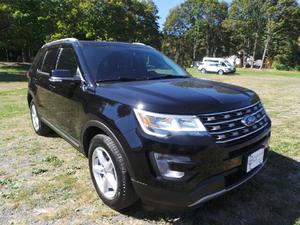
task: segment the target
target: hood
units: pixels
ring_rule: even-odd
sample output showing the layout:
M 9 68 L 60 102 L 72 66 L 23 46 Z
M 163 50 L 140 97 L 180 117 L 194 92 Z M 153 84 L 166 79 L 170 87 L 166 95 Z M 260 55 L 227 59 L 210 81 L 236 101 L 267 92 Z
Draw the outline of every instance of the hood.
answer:
M 97 95 L 117 102 L 135 107 L 139 104 L 143 104 L 145 110 L 154 112 L 163 113 L 185 115 L 194 115 L 224 111 L 240 108 L 253 104 L 259 100 L 258 96 L 251 90 L 236 86 L 223 83 L 200 79 L 192 78 L 183 78 L 179 79 L 152 80 L 144 81 L 122 82 L 107 84 L 103 84 L 97 87 L 96 91 Z

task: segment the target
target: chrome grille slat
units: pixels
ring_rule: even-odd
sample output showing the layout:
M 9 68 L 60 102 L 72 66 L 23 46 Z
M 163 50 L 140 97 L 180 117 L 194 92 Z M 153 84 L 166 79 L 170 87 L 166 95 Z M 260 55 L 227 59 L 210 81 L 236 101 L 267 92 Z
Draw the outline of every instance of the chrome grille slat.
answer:
M 199 117 L 208 131 L 215 139 L 217 143 L 223 143 L 221 144 L 233 142 L 248 136 L 256 133 L 264 128 L 268 125 L 268 119 L 265 111 L 261 103 L 258 102 L 249 106 L 238 109 L 227 111 L 226 112 L 205 114 L 199 115 Z M 255 123 L 250 126 L 248 126 L 241 121 L 246 117 L 244 116 L 254 116 L 256 119 Z
M 247 135 L 240 136 L 236 138 L 231 139 L 224 141 L 217 141 L 217 143 L 226 143 L 232 141 L 237 140 L 250 135 L 253 134 L 266 127 L 268 124 L 265 124 L 265 125 L 252 132 L 245 134 Z
M 228 130 L 221 132 L 223 131 L 219 132 L 210 132 L 210 134 L 215 135 L 227 133 L 236 131 L 246 128 L 246 126 L 242 126 L 244 127 L 240 127 L 235 129 Z
M 259 102 L 256 103 L 249 106 L 233 110 L 220 112 L 215 113 L 203 114 L 201 115 L 203 116 L 207 116 L 218 115 L 230 113 L 243 110 L 253 107 L 259 104 L 262 104 Z
M 218 122 L 212 123 L 205 123 L 204 121 L 204 125 L 216 125 L 229 123 L 237 121 L 239 121 L 243 118 L 242 117 L 238 117 L 240 118 L 237 118 L 230 120 Z

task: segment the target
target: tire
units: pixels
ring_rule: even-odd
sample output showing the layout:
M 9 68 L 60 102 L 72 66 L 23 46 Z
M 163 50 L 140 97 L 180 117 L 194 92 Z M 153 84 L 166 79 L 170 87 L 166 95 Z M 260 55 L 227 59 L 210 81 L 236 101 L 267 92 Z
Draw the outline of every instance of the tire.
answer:
M 206 74 L 208 72 L 204 69 L 202 69 L 200 70 L 202 74 Z
M 223 70 L 219 70 L 218 73 L 219 75 L 223 75 L 224 73 L 224 71 Z
M 36 134 L 41 135 L 39 136 L 44 136 L 48 135 L 51 131 L 51 130 L 47 125 L 42 122 L 40 118 L 38 113 L 37 108 L 33 100 L 32 100 L 30 104 L 30 112 L 32 124 L 34 130 Z
M 138 199 L 137 195 L 136 195 L 129 177 L 128 171 L 125 164 L 125 160 L 119 149 L 112 139 L 108 136 L 99 134 L 94 137 L 91 141 L 89 149 L 89 167 L 92 181 L 97 192 L 99 196 L 105 204 L 114 209 L 118 211 L 122 210 L 129 207 L 135 203 Z M 112 162 L 112 166 L 108 165 Z

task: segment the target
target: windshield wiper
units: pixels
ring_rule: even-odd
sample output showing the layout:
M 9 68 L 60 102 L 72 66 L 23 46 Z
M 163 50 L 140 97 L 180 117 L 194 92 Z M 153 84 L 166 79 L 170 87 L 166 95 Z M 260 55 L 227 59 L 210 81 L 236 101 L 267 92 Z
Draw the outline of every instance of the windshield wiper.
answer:
M 183 78 L 189 78 L 189 76 L 175 75 L 165 75 L 161 76 L 149 77 L 147 77 L 148 80 L 163 79 L 168 79 Z
M 96 83 L 111 82 L 119 81 L 119 82 L 134 81 L 145 80 L 145 77 L 139 78 L 135 78 L 129 77 L 119 76 L 119 77 L 112 79 L 97 80 Z

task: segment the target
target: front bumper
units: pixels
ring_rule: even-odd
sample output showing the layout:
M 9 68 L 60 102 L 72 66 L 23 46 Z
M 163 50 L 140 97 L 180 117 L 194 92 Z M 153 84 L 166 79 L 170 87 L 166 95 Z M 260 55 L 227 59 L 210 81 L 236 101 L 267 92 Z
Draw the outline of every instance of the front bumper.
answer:
M 257 134 L 238 144 L 228 146 L 224 145 L 216 144 L 209 135 L 201 137 L 191 136 L 173 137 L 167 140 L 146 136 L 140 132 L 134 135 L 131 134 L 131 140 L 135 145 L 128 157 L 134 171 L 134 176 L 132 176 L 133 185 L 138 196 L 145 202 L 160 208 L 175 209 L 192 208 L 210 199 L 214 198 L 235 188 L 250 179 L 262 169 L 267 160 L 271 127 L 268 126 Z M 153 160 L 150 155 L 154 152 L 158 152 L 166 154 L 185 156 L 190 159 L 188 162 L 174 163 L 170 166 L 175 170 L 182 171 L 186 174 L 182 179 L 176 180 L 167 180 L 160 176 L 155 169 Z M 265 148 L 264 163 L 257 167 L 248 173 L 245 170 L 245 159 L 247 156 L 260 148 Z M 138 140 L 133 141 L 133 136 L 138 137 Z

